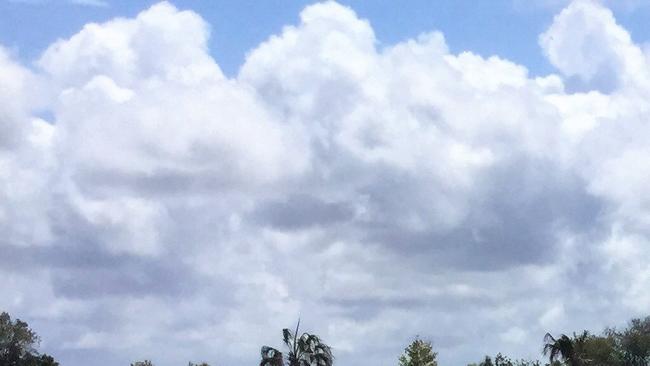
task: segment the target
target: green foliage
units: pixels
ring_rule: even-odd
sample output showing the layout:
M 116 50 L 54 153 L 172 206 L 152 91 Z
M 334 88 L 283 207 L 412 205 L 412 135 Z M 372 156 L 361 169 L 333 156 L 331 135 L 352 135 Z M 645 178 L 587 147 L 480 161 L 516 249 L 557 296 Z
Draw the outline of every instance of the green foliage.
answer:
M 38 354 L 35 347 L 39 344 L 39 339 L 36 333 L 30 329 L 27 323 L 20 320 L 21 319 L 12 320 L 8 313 L 4 312 L 0 314 L 0 365 L 5 366 L 58 366 L 58 364 L 51 356 Z
M 289 366 L 332 366 L 334 360 L 330 347 L 321 341 L 319 337 L 315 335 L 307 333 L 298 336 L 300 322 L 299 320 L 297 326 L 294 332 L 288 329 L 283 329 L 283 341 L 289 350 L 287 358 Z M 262 346 L 261 353 L 262 360 L 260 366 L 283 366 L 284 364 L 282 353 L 272 347 Z
M 595 335 L 585 331 L 579 334 L 574 333 L 572 338 L 562 334 L 557 340 L 548 333 L 545 338 L 544 353 L 549 355 L 549 361 L 554 362 L 561 361 L 568 366 L 646 366 L 650 365 L 650 318 L 642 319 L 634 319 L 630 322 L 629 327 L 619 332 L 613 329 L 606 329 L 603 335 Z
M 149 360 L 145 360 L 143 361 L 139 361 L 131 364 L 131 366 L 154 366 L 152 362 Z
M 131 364 L 131 366 L 154 366 L 154 364 L 149 360 L 145 360 L 143 361 L 139 361 Z M 188 366 L 210 366 L 209 364 L 204 362 L 197 364 L 194 363 L 189 361 Z
M 548 355 L 550 364 L 553 364 L 558 361 L 561 361 L 570 366 L 582 366 L 583 364 L 576 351 L 576 348 L 574 344 L 574 340 L 563 334 L 558 338 L 553 337 L 550 333 L 547 333 L 544 338 L 544 343 L 543 354 Z
M 437 352 L 433 352 L 433 348 L 431 342 L 422 340 L 416 337 L 410 345 L 404 349 L 404 353 L 399 357 L 399 366 L 437 366 Z
M 481 362 L 477 364 L 470 364 L 467 366 L 494 366 L 494 365 L 491 358 L 489 356 L 485 356 L 484 360 Z
M 606 329 L 602 335 L 595 335 L 585 331 L 579 334 L 574 333 L 572 338 L 562 334 L 557 340 L 549 334 L 545 337 L 544 353 L 549 355 L 549 361 L 561 361 L 567 365 L 572 366 L 650 366 L 650 317 L 643 319 L 632 319 L 627 328 L 619 332 L 614 329 Z
M 520 359 L 521 360 L 513 360 L 508 357 L 498 353 L 495 357 L 494 362 L 494 366 L 541 366 L 540 361 L 532 361 Z
M 283 366 L 283 356 L 281 352 L 274 348 L 266 346 L 263 346 L 261 350 L 261 359 L 260 366 Z
M 617 346 L 617 341 L 614 336 L 606 334 L 602 336 L 593 335 L 586 331 L 585 331 L 579 336 L 574 336 L 574 342 L 576 347 L 576 351 L 583 364 L 591 366 L 623 366 L 624 364 L 622 354 Z
M 24 363 L 25 366 L 59 366 L 59 363 L 54 360 L 51 356 L 47 355 L 42 355 L 38 356 L 32 355 L 28 355 Z
M 617 344 L 619 345 L 622 357 L 626 365 L 630 365 L 634 366 L 641 365 L 646 365 L 650 364 L 650 316 L 643 319 L 632 319 L 627 328 L 620 332 L 613 332 L 613 336 L 617 339 Z
M 477 364 L 471 364 L 467 366 L 542 366 L 539 361 L 532 361 L 520 359 L 521 360 L 513 360 L 506 356 L 500 353 L 498 353 L 494 358 L 494 360 L 488 356 L 485 356 L 484 360 Z

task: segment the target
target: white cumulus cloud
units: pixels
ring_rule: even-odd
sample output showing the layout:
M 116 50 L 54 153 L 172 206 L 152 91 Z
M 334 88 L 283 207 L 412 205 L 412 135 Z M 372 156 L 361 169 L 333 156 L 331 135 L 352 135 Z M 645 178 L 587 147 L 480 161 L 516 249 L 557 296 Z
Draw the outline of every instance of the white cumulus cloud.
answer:
M 568 4 L 539 38 L 542 50 L 559 73 L 533 78 L 525 67 L 501 57 L 450 52 L 443 34 L 434 30 L 396 44 L 381 46 L 370 23 L 335 1 L 306 6 L 298 20 L 250 51 L 237 76 L 226 77 L 208 51 L 209 25 L 197 14 L 163 1 L 133 17 L 85 25 L 77 34 L 51 44 L 31 67 L 22 64 L 0 48 L 0 245 L 1 307 L 30 321 L 46 341 L 43 348 L 67 364 L 123 365 L 140 358 L 153 358 L 162 366 L 202 359 L 238 364 L 256 362 L 261 344 L 280 345 L 279 330 L 302 316 L 304 325 L 331 343 L 340 364 L 381 364 L 394 362 L 408 340 L 416 334 L 433 339 L 443 363 L 465 364 L 500 350 L 518 357 L 538 357 L 542 334 L 619 324 L 649 306 L 650 267 L 646 262 L 650 232 L 648 129 L 650 79 L 647 55 L 602 3 L 580 0 Z M 51 112 L 51 121 L 35 117 L 45 110 Z

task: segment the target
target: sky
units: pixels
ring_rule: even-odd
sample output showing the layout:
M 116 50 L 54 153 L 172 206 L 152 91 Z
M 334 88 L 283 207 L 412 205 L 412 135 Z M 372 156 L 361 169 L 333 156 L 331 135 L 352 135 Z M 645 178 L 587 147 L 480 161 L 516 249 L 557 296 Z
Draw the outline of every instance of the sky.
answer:
M 162 366 L 205 360 L 214 366 L 257 364 L 261 345 L 281 347 L 281 328 L 294 326 L 300 316 L 302 329 L 318 334 L 333 347 L 337 365 L 391 365 L 416 334 L 433 342 L 441 365 L 464 365 L 500 351 L 513 357 L 540 358 L 543 335 L 624 325 L 632 317 L 649 315 L 650 257 L 650 50 L 647 45 L 648 1 L 551 0 L 364 2 L 239 1 L 235 2 L 71 1 L 15 0 L 0 2 L 0 252 L 0 309 L 28 322 L 42 337 L 40 348 L 67 365 L 125 365 L 145 357 Z

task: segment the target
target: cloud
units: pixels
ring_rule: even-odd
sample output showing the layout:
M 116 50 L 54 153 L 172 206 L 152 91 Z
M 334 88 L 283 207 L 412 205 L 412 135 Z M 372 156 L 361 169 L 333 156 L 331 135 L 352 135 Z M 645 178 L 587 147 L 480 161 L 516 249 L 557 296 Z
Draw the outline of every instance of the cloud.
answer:
M 611 11 L 591 1 L 575 1 L 557 15 L 552 26 L 540 37 L 540 43 L 552 64 L 558 68 L 563 74 L 569 77 L 575 76 L 593 88 L 606 91 L 619 87 L 621 83 L 642 83 L 647 85 L 647 66 L 645 58 L 640 48 L 633 43 L 628 32 L 617 24 Z
M 100 0 L 66 0 L 65 2 L 73 5 L 93 7 L 104 8 L 110 7 L 110 3 L 108 1 Z M 10 2 L 28 4 L 33 5 L 37 5 L 46 3 L 51 0 L 10 0 Z
M 647 56 L 605 7 L 595 2 L 577 1 L 568 5 L 540 37 L 541 49 L 560 73 L 533 79 L 524 66 L 496 56 L 485 58 L 470 52 L 451 54 L 442 33 L 432 31 L 393 45 L 380 46 L 370 23 L 349 8 L 330 1 L 306 7 L 299 20 L 250 51 L 237 76 L 226 78 L 208 51 L 209 25 L 197 14 L 162 2 L 132 17 L 85 25 L 77 34 L 50 45 L 30 69 L 0 48 L 0 207 L 2 292 L 0 307 L 30 321 L 44 338 L 43 348 L 70 364 L 99 360 L 108 366 L 147 357 L 164 366 L 199 358 L 237 364 L 255 362 L 261 344 L 280 345 L 279 331 L 302 315 L 303 323 L 333 345 L 340 364 L 391 363 L 415 333 L 433 339 L 443 363 L 469 363 L 485 354 L 503 350 L 517 357 L 537 357 L 542 334 L 616 324 L 647 309 L 648 255 L 647 150 L 648 73 Z M 52 112 L 50 121 L 33 117 L 43 110 Z
M 107 1 L 97 0 L 70 0 L 69 2 L 73 4 L 85 6 L 100 7 L 109 7 L 110 5 Z
M 642 9 L 650 4 L 647 0 L 587 0 L 599 5 L 616 11 L 620 11 L 628 13 Z M 559 11 L 571 4 L 575 0 L 536 0 L 530 1 L 514 0 L 514 5 L 520 8 L 527 5 L 530 10 L 530 5 L 545 8 L 548 10 Z

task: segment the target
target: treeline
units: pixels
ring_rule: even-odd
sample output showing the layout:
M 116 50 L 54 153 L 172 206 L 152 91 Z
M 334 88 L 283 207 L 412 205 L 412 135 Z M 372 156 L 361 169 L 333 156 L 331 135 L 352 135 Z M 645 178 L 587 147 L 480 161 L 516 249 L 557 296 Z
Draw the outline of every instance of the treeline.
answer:
M 643 319 L 632 319 L 624 329 L 607 328 L 600 335 L 584 331 L 570 335 L 562 334 L 556 337 L 548 333 L 543 337 L 542 350 L 543 360 L 512 359 L 502 353 L 491 356 L 485 356 L 480 362 L 468 364 L 467 366 L 650 366 L 650 316 Z M 283 329 L 283 342 L 287 351 L 286 355 L 277 349 L 266 346 L 262 347 L 260 366 L 332 366 L 334 359 L 331 348 L 321 341 L 316 335 L 305 333 L 299 336 L 299 323 L 294 331 Z M 431 342 L 416 337 L 397 360 L 398 366 L 437 366 L 437 352 L 434 352 Z M 151 364 L 136 364 L 133 366 L 151 366 Z
M 643 319 L 632 319 L 624 329 L 606 328 L 601 334 L 595 334 L 585 331 L 568 335 L 562 334 L 556 337 L 547 333 L 544 338 L 542 352 L 546 358 L 544 363 L 538 361 L 518 360 L 514 361 L 500 353 L 493 358 L 486 356 L 483 361 L 467 366 L 558 366 L 562 365 L 571 366 L 650 366 L 650 316 Z
M 542 349 L 543 360 L 515 360 L 501 353 L 491 356 L 486 356 L 478 362 L 466 366 L 650 366 L 650 316 L 643 319 L 633 319 L 622 329 L 608 328 L 598 335 L 585 331 L 568 335 L 562 334 L 557 337 L 547 333 L 543 338 Z M 334 362 L 333 350 L 317 336 L 309 333 L 300 333 L 300 321 L 294 330 L 284 329 L 282 333 L 282 341 L 285 353 L 273 347 L 262 346 L 259 366 L 332 366 Z M 38 353 L 39 337 L 27 324 L 19 319 L 14 320 L 4 311 L 0 316 L 0 366 L 60 366 L 51 355 Z M 406 348 L 396 361 L 399 366 L 437 366 L 438 353 L 434 351 L 431 342 L 416 337 Z M 132 362 L 130 366 L 155 366 L 150 360 Z M 211 366 L 206 363 L 191 363 L 187 366 Z

